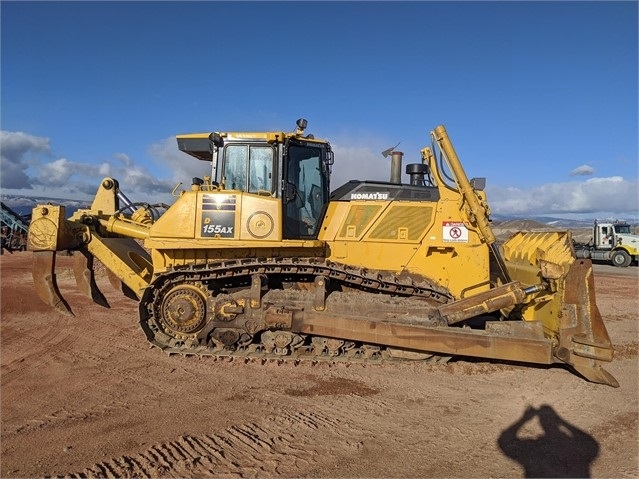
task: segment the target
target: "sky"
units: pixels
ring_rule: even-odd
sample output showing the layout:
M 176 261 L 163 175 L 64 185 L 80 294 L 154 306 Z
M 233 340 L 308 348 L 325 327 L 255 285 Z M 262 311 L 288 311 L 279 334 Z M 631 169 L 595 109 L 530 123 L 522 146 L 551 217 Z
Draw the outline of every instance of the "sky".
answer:
M 172 203 L 171 192 L 177 184 L 208 173 L 208 165 L 177 150 L 176 134 L 218 131 L 294 131 L 297 118 L 308 119 L 307 132 L 330 141 L 335 153 L 331 189 L 351 179 L 390 180 L 390 162 L 380 152 L 399 143 L 406 164 L 420 161 L 420 149 L 430 144 L 429 131 L 444 124 L 469 177 L 487 177 L 487 198 L 494 214 L 575 218 L 639 217 L 638 168 L 638 2 L 204 2 L 19 2 L 1 1 L 0 188 L 2 194 L 90 200 L 104 176 L 116 177 L 129 200 Z

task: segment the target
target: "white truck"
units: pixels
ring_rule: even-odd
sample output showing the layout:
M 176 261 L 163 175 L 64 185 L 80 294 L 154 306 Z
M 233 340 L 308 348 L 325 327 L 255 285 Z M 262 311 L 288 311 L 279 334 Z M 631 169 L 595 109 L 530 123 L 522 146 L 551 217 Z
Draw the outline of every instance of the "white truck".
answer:
M 588 243 L 582 243 L 574 242 L 575 253 L 577 258 L 582 258 L 603 261 L 609 261 L 615 266 L 622 267 L 626 267 L 639 260 L 639 235 L 633 234 L 631 228 L 630 224 L 624 221 L 602 222 L 595 220 L 592 237 Z

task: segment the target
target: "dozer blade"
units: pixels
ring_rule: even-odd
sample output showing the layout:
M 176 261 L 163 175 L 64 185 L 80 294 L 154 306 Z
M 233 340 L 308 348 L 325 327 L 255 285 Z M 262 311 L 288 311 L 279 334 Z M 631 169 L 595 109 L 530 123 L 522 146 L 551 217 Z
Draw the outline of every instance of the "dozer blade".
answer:
M 526 284 L 546 283 L 547 289 L 538 294 L 519 311 L 525 321 L 538 321 L 542 323 L 546 337 L 553 341 L 553 355 L 555 362 L 564 362 L 589 381 L 619 387 L 615 378 L 602 368 L 602 364 L 612 360 L 614 349 L 596 303 L 592 264 L 590 260 L 575 259 L 570 232 L 519 232 L 508 239 L 503 246 L 504 258 L 511 278 Z
M 34 251 L 33 256 L 32 274 L 35 288 L 37 293 L 41 300 L 48 304 L 64 315 L 75 316 L 72 312 L 68 304 L 62 297 L 58 288 L 55 273 L 55 265 L 56 251 Z
M 576 260 L 571 266 L 569 271 L 565 278 L 564 293 L 560 333 L 560 343 L 554 354 L 560 359 L 571 365 L 576 371 L 590 381 L 609 385 L 615 387 L 619 386 L 617 380 L 601 366 L 601 361 L 612 361 L 614 350 L 604 323 L 595 301 L 594 284 L 594 278 L 591 260 Z
M 106 308 L 110 308 L 108 302 L 98 287 L 95 280 L 94 265 L 94 256 L 86 250 L 80 249 L 74 256 L 73 269 L 76 282 L 78 289 L 95 303 Z

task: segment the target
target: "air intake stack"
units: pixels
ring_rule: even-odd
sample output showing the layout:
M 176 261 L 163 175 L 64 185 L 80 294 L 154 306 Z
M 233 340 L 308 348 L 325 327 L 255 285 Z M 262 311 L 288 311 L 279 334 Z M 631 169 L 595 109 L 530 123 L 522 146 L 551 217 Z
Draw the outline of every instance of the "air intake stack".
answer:
M 406 172 L 410 178 L 410 186 L 426 186 L 425 176 L 428 172 L 428 165 L 421 163 L 415 164 L 408 164 L 406 167 Z

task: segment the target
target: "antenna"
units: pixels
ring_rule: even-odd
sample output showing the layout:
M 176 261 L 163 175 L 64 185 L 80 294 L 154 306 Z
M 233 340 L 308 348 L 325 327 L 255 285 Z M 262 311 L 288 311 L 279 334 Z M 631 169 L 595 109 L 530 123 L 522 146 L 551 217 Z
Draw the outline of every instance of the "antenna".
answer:
M 385 150 L 381 153 L 385 158 L 389 156 L 393 151 L 401 142 L 397 142 L 399 143 L 393 147 L 389 148 Z

